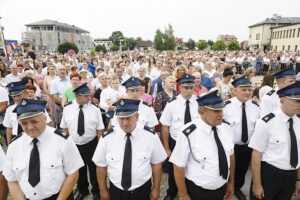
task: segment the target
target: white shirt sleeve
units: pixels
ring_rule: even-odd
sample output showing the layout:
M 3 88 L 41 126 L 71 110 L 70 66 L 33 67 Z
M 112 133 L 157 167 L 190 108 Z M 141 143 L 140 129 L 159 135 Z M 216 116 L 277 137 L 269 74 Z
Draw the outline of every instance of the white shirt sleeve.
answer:
M 180 167 L 186 167 L 188 160 L 190 151 L 187 137 L 181 132 L 179 132 L 177 138 L 175 147 L 173 151 L 169 160 L 171 162 L 177 166 Z
M 157 123 L 159 123 L 154 110 L 152 106 L 150 109 L 149 115 L 148 118 L 149 116 L 149 121 L 147 125 L 149 127 L 153 127 L 157 125 L 159 124 Z
M 101 137 L 98 143 L 97 147 L 93 156 L 92 160 L 95 164 L 96 166 L 103 167 L 107 167 L 108 163 L 107 165 L 106 154 L 106 144 L 104 140 L 105 139 Z
M 157 134 L 155 134 L 155 139 L 153 145 L 153 151 L 151 157 L 151 163 L 154 164 L 158 164 L 163 162 L 167 157 L 167 155 Z
M 63 160 L 64 170 L 66 174 L 70 175 L 72 174 L 81 168 L 84 164 L 78 149 L 72 139 L 69 137 L 66 142 L 65 147 L 63 153 Z
M 269 137 L 268 132 L 267 123 L 260 119 L 259 119 L 256 124 L 255 130 L 253 135 L 251 138 L 248 146 L 260 152 L 264 152 L 266 147 L 268 143 Z
M 4 171 L 3 170 L 5 159 L 5 155 L 1 146 L 0 147 L 0 172 Z
M 160 120 L 161 124 L 165 126 L 171 126 L 172 121 L 172 117 L 170 109 L 171 109 L 170 106 L 170 104 L 168 103 L 162 113 Z
M 0 88 L 0 103 L 3 102 L 8 102 L 9 100 L 8 93 L 6 89 L 2 88 Z
M 103 123 L 102 116 L 101 112 L 99 108 L 98 107 L 96 112 L 97 112 L 96 116 L 97 114 L 98 123 L 97 130 L 103 130 L 105 128 Z
M 13 153 L 14 151 L 12 143 L 8 148 L 6 155 L 6 159 L 4 163 L 3 171 L 3 175 L 4 175 L 7 181 L 16 181 L 17 179 L 12 167 Z
M 261 109 L 260 113 L 260 117 L 263 117 L 268 114 L 272 112 L 272 100 L 271 96 L 270 96 L 266 94 L 265 94 L 261 100 L 260 105 L 260 109 Z

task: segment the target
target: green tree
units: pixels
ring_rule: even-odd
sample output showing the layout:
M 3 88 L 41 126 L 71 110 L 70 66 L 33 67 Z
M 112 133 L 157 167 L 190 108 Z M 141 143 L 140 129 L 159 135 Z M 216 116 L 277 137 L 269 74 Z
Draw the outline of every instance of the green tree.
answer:
M 197 44 L 198 51 L 199 50 L 203 50 L 207 48 L 208 46 L 208 45 L 207 41 L 203 40 L 199 40 Z
M 195 41 L 191 39 L 189 39 L 185 44 L 186 47 L 190 49 L 188 50 L 194 50 L 196 45 Z
M 57 47 L 57 51 L 62 54 L 68 53 L 66 52 L 71 49 L 75 51 L 77 54 L 79 50 L 77 46 L 76 45 L 76 44 L 69 42 L 65 42 L 61 44 Z
M 124 49 L 122 46 L 122 51 L 123 49 L 128 50 L 126 49 L 132 50 L 136 47 L 137 43 L 137 42 L 138 41 L 133 38 L 125 38 L 124 41 L 125 44 Z
M 160 51 L 164 50 L 163 34 L 160 30 L 159 28 L 156 32 L 156 33 L 153 44 L 155 49 Z
M 109 49 L 112 51 L 118 51 L 119 50 L 119 46 L 113 44 L 111 48 Z
M 96 46 L 95 49 L 96 52 L 105 51 L 106 51 L 106 47 L 103 45 L 100 44 Z
M 207 43 L 211 48 L 214 44 L 214 41 L 210 40 L 208 40 Z
M 163 35 L 164 46 L 164 50 L 175 50 L 176 46 L 176 42 L 174 34 L 174 31 L 171 25 L 172 24 L 168 24 L 168 26 L 165 30 L 164 34 Z
M 238 50 L 240 49 L 240 45 L 238 41 L 232 41 L 228 44 L 227 48 L 229 48 L 227 49 L 231 51 Z
M 212 47 L 212 49 L 216 51 L 219 50 L 225 50 L 226 48 L 226 46 L 223 40 L 218 40 L 220 41 L 216 41 Z
M 124 40 L 124 37 L 122 32 L 120 31 L 114 31 L 109 38 L 110 42 L 111 40 L 113 44 L 119 47 L 121 42 Z

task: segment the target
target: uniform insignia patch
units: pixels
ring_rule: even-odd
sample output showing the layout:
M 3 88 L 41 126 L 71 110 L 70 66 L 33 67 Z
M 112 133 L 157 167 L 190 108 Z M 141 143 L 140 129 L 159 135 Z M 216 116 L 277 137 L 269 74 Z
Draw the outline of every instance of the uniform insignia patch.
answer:
M 12 139 L 10 143 L 14 142 L 15 141 L 23 135 L 24 134 L 20 134 L 18 135 Z
M 252 102 L 252 103 L 259 107 L 259 104 L 257 102 L 253 101 Z
M 147 126 L 144 126 L 144 129 L 152 133 L 153 134 L 155 134 L 155 130 L 154 129 Z
M 230 99 L 229 101 L 228 99 L 224 104 L 225 106 L 231 103 Z
M 275 91 L 276 90 L 272 90 L 268 92 L 267 95 L 271 96 Z
M 103 135 L 102 138 L 106 137 L 108 135 L 114 131 L 113 128 L 108 129 Z
M 275 117 L 276 116 L 272 113 L 269 113 L 269 114 L 263 117 L 262 120 L 266 122 L 266 123 L 271 120 L 271 119 Z
M 65 139 L 67 139 L 69 136 L 69 134 L 64 133 L 62 130 L 58 129 L 57 129 L 53 132 L 56 134 L 64 138 Z
M 195 124 L 191 124 L 191 125 L 187 127 L 187 128 L 183 130 L 183 132 L 187 138 L 189 134 L 193 132 L 196 128 Z
M 230 125 L 230 123 L 223 119 L 222 118 L 222 122 L 226 124 Z

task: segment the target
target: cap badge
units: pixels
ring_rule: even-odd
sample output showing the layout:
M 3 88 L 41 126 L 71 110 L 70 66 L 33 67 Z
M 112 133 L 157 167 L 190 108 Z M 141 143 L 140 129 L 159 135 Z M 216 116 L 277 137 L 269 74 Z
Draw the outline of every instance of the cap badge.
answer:
M 122 106 L 126 105 L 125 104 L 124 100 L 120 100 L 120 105 Z
M 14 86 L 14 84 L 11 84 L 11 88 L 15 87 Z
M 21 104 L 25 106 L 27 103 L 24 99 Z

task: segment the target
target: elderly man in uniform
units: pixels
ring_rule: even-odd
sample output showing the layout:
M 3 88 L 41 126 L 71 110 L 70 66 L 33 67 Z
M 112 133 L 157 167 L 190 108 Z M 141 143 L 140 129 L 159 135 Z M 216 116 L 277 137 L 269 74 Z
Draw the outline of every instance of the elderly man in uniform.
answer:
M 72 191 L 78 177 L 78 169 L 83 166 L 83 162 L 78 151 L 72 139 L 60 131 L 46 125 L 46 119 L 45 110 L 46 102 L 35 100 L 23 99 L 20 105 L 15 108 L 19 122 L 23 128 L 24 132 L 16 137 L 9 146 L 6 156 L 6 161 L 4 166 L 3 173 L 8 182 L 9 189 L 13 199 L 23 200 L 27 199 L 34 200 L 58 200 L 73 199 Z
M 251 165 L 253 178 L 252 185 L 252 193 L 249 195 L 251 200 L 261 199 L 270 200 L 290 200 L 293 194 L 300 195 L 300 164 L 299 160 L 300 152 L 300 117 L 300 82 L 295 83 L 279 90 L 276 92 L 280 99 L 281 107 L 277 110 L 259 119 L 256 125 L 254 133 L 249 143 L 249 147 L 253 148 L 252 159 Z
M 245 176 L 247 172 L 251 158 L 252 149 L 247 146 L 253 134 L 256 122 L 259 118 L 260 114 L 260 109 L 258 105 L 253 101 L 251 101 L 252 92 L 253 92 L 251 80 L 243 76 L 230 83 L 234 86 L 235 97 L 234 97 L 226 101 L 224 111 L 224 119 L 229 122 L 231 127 L 234 134 L 234 140 L 235 144 L 234 148 L 235 158 L 235 182 L 234 180 L 235 188 L 235 196 L 240 200 L 246 200 L 246 196 L 242 193 L 241 189 L 244 184 L 245 180 Z
M 126 81 L 122 84 L 126 89 L 126 94 L 128 99 L 133 99 L 140 100 L 139 109 L 139 117 L 138 121 L 141 125 L 146 126 L 153 128 L 157 125 L 158 125 L 158 122 L 154 109 L 145 102 L 143 102 L 140 98 L 141 83 L 140 79 L 133 77 L 131 77 Z M 116 115 L 112 120 L 111 122 L 111 126 L 115 126 L 118 125 L 117 119 Z
M 92 186 L 93 200 L 99 200 L 99 187 L 97 182 L 96 171 L 96 166 L 92 161 L 92 157 L 98 144 L 98 140 L 103 132 L 104 128 L 101 112 L 99 108 L 93 104 L 89 102 L 90 90 L 86 83 L 85 83 L 73 90 L 76 96 L 76 100 L 64 107 L 62 119 L 61 124 L 61 128 L 63 128 L 64 132 L 69 133 L 77 146 L 83 160 L 85 164 L 79 171 L 79 177 L 78 181 L 77 186 L 79 193 L 75 200 L 83 200 L 85 196 L 89 194 L 89 190 L 88 188 L 89 184 L 87 176 L 87 166 L 89 169 L 90 181 Z
M 274 89 L 270 91 L 265 95 L 263 97 L 261 100 L 260 105 L 261 110 L 260 115 L 260 117 L 263 117 L 268 114 L 275 111 L 280 108 L 280 100 Z M 273 76 L 275 77 L 278 88 L 279 89 L 280 89 L 289 85 L 293 84 L 296 80 L 296 75 L 294 70 L 292 66 L 288 68 L 274 74 Z
M 7 182 L 2 174 L 4 162 L 5 160 L 5 155 L 0 145 L 0 200 L 6 200 L 7 198 L 8 191 Z
M 171 153 L 175 147 L 177 135 L 183 126 L 191 121 L 199 118 L 198 109 L 198 105 L 196 99 L 193 95 L 194 87 L 194 76 L 187 74 L 182 76 L 182 77 L 176 81 L 181 85 L 179 87 L 181 94 L 168 103 L 165 108 L 160 119 L 162 126 L 162 132 L 163 144 L 168 157 L 170 157 Z M 164 200 L 171 200 L 175 198 L 177 194 L 177 189 L 174 177 L 173 164 L 169 162 L 169 168 L 168 187 L 167 194 Z
M 160 186 L 162 170 L 162 163 L 166 158 L 166 154 L 158 136 L 152 129 L 146 126 L 142 126 L 138 121 L 139 116 L 138 109 L 139 109 L 140 101 L 131 99 L 122 99 L 115 103 L 116 109 L 116 114 L 119 125 L 107 131 L 100 140 L 92 160 L 97 166 L 97 176 L 100 188 L 101 200 L 150 200 L 148 199 L 158 200 L 160 193 Z M 108 190 L 106 180 L 107 176 L 110 182 L 110 186 Z
M 170 162 L 174 163 L 174 172 L 180 200 L 215 200 L 232 199 L 234 191 L 234 170 L 235 166 L 233 134 L 231 129 L 227 122 L 222 121 L 224 103 L 218 90 L 214 91 L 206 94 L 197 99 L 199 107 L 198 111 L 200 115 L 199 119 L 194 120 L 190 123 L 186 124 L 178 133 L 176 145 L 170 158 Z

